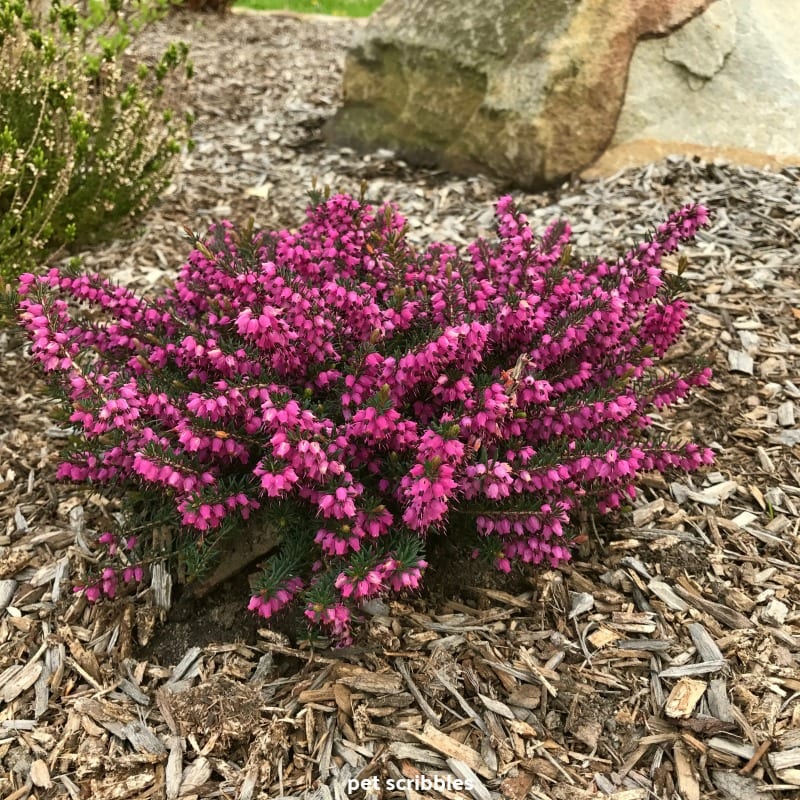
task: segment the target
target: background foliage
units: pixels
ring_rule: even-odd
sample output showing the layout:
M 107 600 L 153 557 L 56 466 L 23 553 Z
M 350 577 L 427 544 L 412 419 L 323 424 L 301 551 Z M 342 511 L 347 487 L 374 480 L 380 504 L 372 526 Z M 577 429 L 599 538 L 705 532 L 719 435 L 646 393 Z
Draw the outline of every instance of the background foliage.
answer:
M 176 154 L 187 140 L 189 119 L 177 107 L 175 94 L 170 91 L 182 70 L 188 78 L 191 71 L 185 44 L 172 44 L 152 63 L 134 60 L 128 51 L 135 38 L 170 5 L 168 0 L 92 0 L 81 4 L 53 0 L 49 3 L 27 3 L 22 0 L 0 0 L 0 280 L 7 282 L 26 269 L 34 268 L 69 245 L 82 246 L 115 236 L 122 225 L 150 207 L 169 182 Z

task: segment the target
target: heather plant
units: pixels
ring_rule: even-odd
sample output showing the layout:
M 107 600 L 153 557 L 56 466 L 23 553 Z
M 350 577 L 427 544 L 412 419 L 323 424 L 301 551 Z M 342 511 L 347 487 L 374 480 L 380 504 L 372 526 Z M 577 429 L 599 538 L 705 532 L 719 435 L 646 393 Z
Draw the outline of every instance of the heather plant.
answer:
M 194 248 L 170 290 L 148 299 L 99 276 L 58 270 L 20 277 L 20 320 L 31 338 L 33 355 L 61 395 L 75 439 L 58 472 L 60 479 L 129 488 L 135 505 L 195 541 L 197 553 L 216 541 L 224 552 L 247 525 L 266 525 L 280 533 L 282 549 L 270 558 L 250 601 L 250 609 L 268 619 L 294 600 L 303 604 L 306 619 L 340 642 L 349 642 L 360 604 L 368 598 L 417 589 L 427 565 L 423 548 L 429 537 L 448 533 L 506 573 L 516 564 L 558 566 L 568 561 L 579 514 L 614 512 L 635 497 L 635 481 L 643 471 L 693 470 L 712 461 L 709 449 L 664 441 L 648 413 L 683 399 L 692 387 L 707 383 L 711 371 L 698 367 L 683 374 L 660 367 L 658 360 L 681 334 L 688 304 L 678 296 L 680 280 L 662 270 L 660 261 L 707 223 L 706 209 L 690 204 L 670 216 L 649 239 L 614 260 L 577 261 L 570 255 L 568 223 L 554 223 L 537 239 L 509 196 L 497 201 L 497 236 L 459 250 L 438 242 L 419 252 L 408 243 L 404 218 L 390 205 L 376 209 L 342 194 L 313 204 L 300 231 L 253 232 L 218 223 L 204 240 L 193 235 Z M 121 578 L 105 573 L 88 585 L 94 598 L 117 588 Z
M 87 4 L 51 0 L 47 3 L 27 3 L 20 0 L 0 0 L 0 285 L 39 264 L 68 245 L 85 245 L 117 235 L 121 224 L 136 217 L 151 206 L 168 183 L 176 155 L 188 135 L 187 120 L 175 108 L 168 88 L 188 65 L 186 45 L 172 43 L 153 64 L 135 62 L 127 52 L 132 41 L 170 4 L 165 0 L 92 0 Z

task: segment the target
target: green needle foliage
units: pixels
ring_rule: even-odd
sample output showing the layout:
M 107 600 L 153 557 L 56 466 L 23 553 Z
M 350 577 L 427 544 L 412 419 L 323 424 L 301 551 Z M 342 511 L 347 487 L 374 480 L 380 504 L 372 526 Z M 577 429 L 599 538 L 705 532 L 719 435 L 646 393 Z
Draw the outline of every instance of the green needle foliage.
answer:
M 172 44 L 152 63 L 137 62 L 128 51 L 135 38 L 170 7 L 169 0 L 43 0 L 35 2 L 0 0 L 0 284 L 10 284 L 23 270 L 35 268 L 70 246 L 84 246 L 119 235 L 122 225 L 149 209 L 169 182 L 176 155 L 188 140 L 189 118 L 173 108 L 178 80 L 191 74 L 185 43 Z

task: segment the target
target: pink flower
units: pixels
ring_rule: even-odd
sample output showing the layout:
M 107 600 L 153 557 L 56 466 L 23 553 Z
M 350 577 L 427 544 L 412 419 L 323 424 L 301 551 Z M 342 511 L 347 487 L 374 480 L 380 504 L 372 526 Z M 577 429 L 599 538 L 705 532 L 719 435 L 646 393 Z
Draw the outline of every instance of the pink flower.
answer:
M 460 249 L 444 242 L 415 250 L 407 238 L 405 221 L 391 204 L 375 209 L 347 195 L 334 195 L 310 210 L 300 229 L 247 234 L 222 221 L 194 247 L 168 290 L 146 298 L 97 274 L 77 274 L 56 267 L 19 279 L 19 319 L 30 341 L 31 356 L 62 394 L 76 443 L 58 470 L 58 478 L 137 492 L 179 537 L 225 532 L 233 542 L 247 519 L 279 530 L 285 547 L 271 559 L 248 608 L 268 619 L 299 598 L 308 619 L 341 643 L 351 639 L 355 605 L 369 596 L 418 589 L 424 572 L 423 539 L 451 528 L 474 525 L 481 551 L 504 573 L 518 563 L 556 567 L 568 560 L 575 507 L 611 512 L 629 502 L 642 471 L 698 470 L 714 457 L 707 447 L 662 443 L 649 412 L 679 402 L 711 379 L 709 370 L 670 372 L 659 361 L 681 335 L 689 310 L 660 262 L 708 222 L 706 209 L 691 204 L 675 212 L 642 243 L 611 259 L 569 260 L 570 225 L 555 221 L 538 236 L 510 197 L 498 199 L 496 235 Z M 99 540 L 108 559 L 97 578 L 81 589 L 92 603 L 144 578 L 132 552 L 147 551 L 149 541 L 103 533 Z M 311 577 L 307 588 L 294 573 Z

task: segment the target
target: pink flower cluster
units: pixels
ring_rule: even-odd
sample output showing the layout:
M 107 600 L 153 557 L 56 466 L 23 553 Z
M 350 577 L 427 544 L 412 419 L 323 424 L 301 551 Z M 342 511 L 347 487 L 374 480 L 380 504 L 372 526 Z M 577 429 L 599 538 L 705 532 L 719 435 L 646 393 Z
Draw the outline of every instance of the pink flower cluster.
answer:
M 123 566 L 119 567 L 107 566 L 101 568 L 99 576 L 87 583 L 75 585 L 72 590 L 76 593 L 81 593 L 92 603 L 97 602 L 103 598 L 113 599 L 117 595 L 120 578 L 124 584 L 135 583 L 140 583 L 144 576 L 143 566 L 139 563 L 135 563 L 134 553 L 137 543 L 137 536 L 117 537 L 110 532 L 105 532 L 98 537 L 98 543 L 104 545 L 106 549 L 106 560 L 116 558 L 123 561 Z
M 661 259 L 695 236 L 709 218 L 703 207 L 690 204 L 671 215 L 647 240 L 615 260 L 574 261 L 569 256 L 570 226 L 556 222 L 537 238 L 508 196 L 497 202 L 497 239 L 476 241 L 463 252 L 441 243 L 417 253 L 404 237 L 405 221 L 391 205 L 375 210 L 347 195 L 337 195 L 311 209 L 299 231 L 261 232 L 245 237 L 226 221 L 196 245 L 171 288 L 156 298 L 143 298 L 96 275 L 76 275 L 57 269 L 20 278 L 20 322 L 30 335 L 32 354 L 62 392 L 78 440 L 59 470 L 60 478 L 134 488 L 201 540 L 258 515 L 254 524 L 276 524 L 283 533 L 284 553 L 270 564 L 249 608 L 267 619 L 296 598 L 305 604 L 307 618 L 340 639 L 348 639 L 358 604 L 371 596 L 417 588 L 425 568 L 424 538 L 451 527 L 454 515 L 469 522 L 478 543 L 504 572 L 516 562 L 557 566 L 569 559 L 575 509 L 610 511 L 628 502 L 642 470 L 692 470 L 711 461 L 711 451 L 693 445 L 672 446 L 654 433 L 647 409 L 676 403 L 711 376 L 701 365 L 686 374 L 658 372 L 656 362 L 680 336 L 688 308 L 661 269 Z M 114 594 L 115 584 L 109 574 L 92 593 Z
M 287 580 L 284 585 L 278 588 L 273 588 L 268 592 L 262 592 L 252 596 L 248 606 L 248 610 L 257 612 L 261 617 L 268 618 L 277 613 L 292 601 L 292 599 L 303 589 L 303 581 L 297 577 L 292 577 Z

